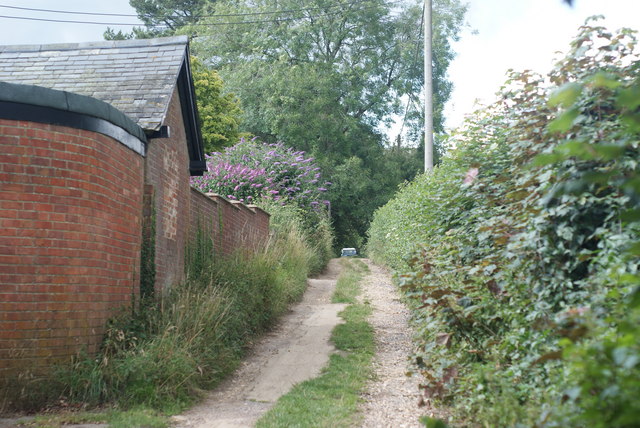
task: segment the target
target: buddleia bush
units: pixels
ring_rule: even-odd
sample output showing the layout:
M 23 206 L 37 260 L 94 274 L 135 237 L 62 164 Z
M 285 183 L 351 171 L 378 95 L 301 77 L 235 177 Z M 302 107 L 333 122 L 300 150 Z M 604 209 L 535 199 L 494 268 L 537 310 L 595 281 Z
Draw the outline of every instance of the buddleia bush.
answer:
M 639 65 L 634 34 L 627 29 L 613 34 L 589 20 L 580 30 L 566 57 L 545 77 L 529 72 L 511 72 L 497 103 L 477 112 L 451 138 L 456 149 L 437 169 L 401 190 L 395 200 L 377 212 L 370 233 L 370 248 L 375 257 L 397 268 L 399 285 L 413 299 L 421 349 L 414 357 L 416 369 L 424 375 L 423 390 L 427 398 L 450 402 L 461 426 L 633 426 L 633 416 L 638 414 L 637 400 L 640 360 L 637 304 L 634 291 L 637 284 L 640 179 L 638 173 L 640 118 L 640 96 Z
M 322 173 L 314 158 L 306 156 L 304 152 L 285 147 L 282 143 L 273 144 L 263 143 L 256 140 L 243 140 L 221 152 L 213 152 L 206 155 L 208 171 L 201 177 L 191 177 L 191 185 L 202 191 L 216 193 L 229 199 L 249 203 L 259 203 L 264 199 L 286 203 L 293 203 L 307 211 L 320 210 L 329 203 L 324 196 L 330 183 L 322 179 Z

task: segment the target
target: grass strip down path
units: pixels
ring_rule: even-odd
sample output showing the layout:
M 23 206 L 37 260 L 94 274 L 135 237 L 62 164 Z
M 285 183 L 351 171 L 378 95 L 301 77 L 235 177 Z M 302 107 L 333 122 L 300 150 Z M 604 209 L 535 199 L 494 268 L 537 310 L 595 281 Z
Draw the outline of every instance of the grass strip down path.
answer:
M 298 384 L 288 393 L 280 398 L 274 407 L 258 421 L 256 428 L 293 427 L 336 427 L 356 425 L 362 416 L 358 414 L 358 406 L 361 400 L 361 394 L 372 373 L 372 360 L 374 353 L 374 330 L 366 320 L 371 313 L 371 307 L 366 303 L 357 303 L 357 295 L 362 291 L 359 284 L 368 268 L 361 260 L 341 259 L 344 268 L 338 280 L 333 299 L 334 303 L 350 303 L 348 307 L 339 314 L 346 322 L 335 327 L 332 334 L 332 340 L 338 352 L 331 355 L 329 364 L 319 377 Z

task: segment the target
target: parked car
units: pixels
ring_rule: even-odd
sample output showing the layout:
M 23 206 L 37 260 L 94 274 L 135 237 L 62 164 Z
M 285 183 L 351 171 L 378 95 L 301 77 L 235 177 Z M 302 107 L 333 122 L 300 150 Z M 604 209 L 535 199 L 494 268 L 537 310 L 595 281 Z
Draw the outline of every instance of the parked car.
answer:
M 343 248 L 341 251 L 341 257 L 357 256 L 357 252 L 355 248 Z

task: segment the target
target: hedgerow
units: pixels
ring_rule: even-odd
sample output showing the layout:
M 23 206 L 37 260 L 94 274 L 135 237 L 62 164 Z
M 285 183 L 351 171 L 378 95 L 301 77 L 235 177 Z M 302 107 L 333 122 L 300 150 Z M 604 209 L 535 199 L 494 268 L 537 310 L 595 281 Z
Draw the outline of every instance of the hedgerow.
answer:
M 416 368 L 424 377 L 424 396 L 451 405 L 456 423 L 465 426 L 564 426 L 631 427 L 640 413 L 640 297 L 638 290 L 640 179 L 638 172 L 640 121 L 640 67 L 634 34 L 629 29 L 613 34 L 589 20 L 581 29 L 567 56 L 546 76 L 512 71 L 497 103 L 477 112 L 450 139 L 456 149 L 438 168 L 401 189 L 394 200 L 376 212 L 369 234 L 368 251 L 373 258 L 396 269 L 399 284 L 413 302 L 420 347 L 414 358 Z

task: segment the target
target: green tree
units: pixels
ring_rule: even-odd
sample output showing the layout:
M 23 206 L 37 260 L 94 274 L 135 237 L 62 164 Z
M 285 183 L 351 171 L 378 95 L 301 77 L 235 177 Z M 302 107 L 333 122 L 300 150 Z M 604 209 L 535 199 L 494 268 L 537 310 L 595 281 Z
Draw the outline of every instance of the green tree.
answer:
M 282 142 L 291 147 L 313 154 L 324 169 L 337 175 L 329 178 L 337 187 L 343 182 L 350 192 L 331 191 L 332 214 L 339 244 L 362 240 L 374 210 L 395 190 L 401 179 L 387 164 L 382 126 L 404 111 L 400 98 L 404 96 L 413 96 L 416 107 L 407 113 L 407 129 L 414 129 L 412 145 L 419 146 L 422 118 L 421 97 L 423 77 L 422 1 L 389 2 L 385 0 L 254 0 L 218 0 L 208 2 L 205 8 L 200 1 L 193 7 L 206 13 L 189 12 L 189 20 L 171 23 L 172 29 L 189 22 L 177 31 L 193 36 L 192 47 L 205 64 L 216 69 L 229 89 L 241 99 L 244 113 L 242 129 L 268 142 Z M 453 55 L 449 41 L 457 38 L 466 8 L 457 0 L 434 0 L 434 84 L 435 130 L 442 131 L 442 110 L 452 88 L 446 78 L 446 71 Z M 156 25 L 168 17 L 163 10 L 149 6 L 167 2 L 141 0 L 131 3 L 145 19 L 145 23 Z M 405 175 L 412 176 L 420 169 L 415 160 L 399 166 Z M 356 187 L 353 174 L 359 175 Z
M 219 2 L 213 6 L 218 17 L 206 18 L 198 23 L 210 25 L 191 27 L 188 31 L 195 35 L 194 46 L 201 57 L 209 59 L 231 88 L 242 99 L 246 114 L 245 125 L 248 131 L 268 140 L 280 139 L 299 149 L 342 159 L 355 155 L 362 157 L 367 145 L 379 145 L 383 138 L 377 130 L 381 124 L 388 123 L 393 115 L 401 112 L 399 97 L 405 95 L 416 96 L 423 84 L 421 23 L 422 17 L 422 3 L 389 4 L 384 0 L 367 0 L 355 2 L 330 2 L 315 0 L 287 0 L 276 2 L 272 0 Z M 436 129 L 442 130 L 442 109 L 452 86 L 446 79 L 446 70 L 453 56 L 449 42 L 457 37 L 465 9 L 457 0 L 437 0 L 434 4 L 434 65 Z M 421 115 L 414 112 L 409 117 L 409 125 L 417 125 Z M 267 14 L 275 10 L 288 10 L 287 14 Z M 219 25 L 223 22 L 235 22 L 235 25 Z M 258 20 L 260 24 L 240 24 Z M 261 14 L 265 15 L 235 16 L 240 14 Z
M 174 34 L 176 30 L 186 25 L 197 23 L 205 11 L 207 5 L 214 2 L 216 0 L 130 0 L 129 2 L 132 7 L 136 9 L 138 17 L 144 24 L 146 28 L 140 27 L 134 27 L 131 33 L 116 32 L 110 28 L 105 31 L 104 36 L 106 40 L 119 40 L 137 38 L 147 38 L 169 36 Z
M 232 94 L 223 92 L 223 82 L 217 72 L 208 68 L 196 58 L 191 58 L 192 71 L 201 126 L 201 130 L 204 141 L 206 152 L 217 151 L 237 143 L 240 137 L 239 129 L 242 113 L 239 100 Z
M 317 0 L 258 1 L 219 1 L 214 6 L 215 13 L 221 16 L 207 18 L 186 30 L 194 36 L 194 49 L 218 70 L 231 90 L 242 100 L 244 112 L 244 129 L 270 142 L 280 141 L 316 156 L 333 183 L 330 195 L 338 245 L 357 245 L 364 235 L 375 208 L 384 203 L 404 178 L 391 169 L 392 164 L 411 178 L 421 167 L 412 159 L 405 164 L 391 163 L 384 149 L 385 138 L 379 128 L 402 110 L 400 97 L 407 95 L 418 99 L 423 83 L 422 2 L 389 3 L 384 0 L 367 0 L 355 2 L 329 2 Z M 435 0 L 434 5 L 434 42 L 435 122 L 436 130 L 442 131 L 442 110 L 452 85 L 446 79 L 446 70 L 453 56 L 449 41 L 456 39 L 466 9 L 456 0 Z M 406 127 L 418 129 L 422 121 L 422 108 L 409 111 Z M 414 132 L 414 146 L 420 143 L 420 132 Z M 287 10 L 286 14 L 267 14 L 276 10 Z M 262 21 L 254 24 L 241 24 L 248 21 Z M 234 21 L 234 26 L 220 24 Z

